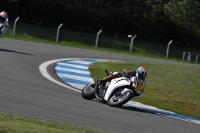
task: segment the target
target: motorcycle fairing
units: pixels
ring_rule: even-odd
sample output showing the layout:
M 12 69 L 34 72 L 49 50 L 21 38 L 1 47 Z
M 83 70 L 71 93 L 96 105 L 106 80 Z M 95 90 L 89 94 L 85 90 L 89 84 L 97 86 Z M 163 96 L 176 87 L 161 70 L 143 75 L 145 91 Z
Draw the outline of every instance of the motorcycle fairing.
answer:
M 123 85 L 126 89 L 126 86 L 130 86 L 130 80 L 128 80 L 128 79 L 124 77 L 122 77 L 118 78 L 112 79 L 110 84 L 105 94 L 104 99 L 105 101 L 109 101 L 108 100 L 113 92 L 118 88 L 123 87 Z
M 0 22 L 0 28 L 2 28 L 3 24 L 3 23 Z

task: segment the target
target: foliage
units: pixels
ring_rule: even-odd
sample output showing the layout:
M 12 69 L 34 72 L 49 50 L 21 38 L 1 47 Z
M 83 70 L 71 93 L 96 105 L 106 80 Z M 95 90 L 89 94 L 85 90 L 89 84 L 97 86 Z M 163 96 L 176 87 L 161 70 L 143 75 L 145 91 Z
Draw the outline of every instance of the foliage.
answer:
M 200 19 L 200 13 L 199 15 L 200 9 L 200 3 L 198 1 L 190 0 L 179 1 L 175 0 L 171 0 L 168 4 L 165 5 L 166 12 L 169 16 L 169 18 L 173 21 L 177 22 L 179 24 L 185 25 L 185 27 L 192 28 L 190 27 L 199 28 L 198 23 Z
M 55 23 L 64 23 L 64 25 L 71 25 L 79 27 L 83 27 L 97 29 L 102 29 L 108 31 L 112 31 L 124 33 L 129 34 L 137 34 L 138 36 L 142 36 L 152 38 L 156 38 L 169 40 L 173 40 L 173 45 L 185 46 L 190 43 L 189 47 L 194 48 L 200 48 L 199 44 L 200 42 L 199 36 L 200 34 L 200 28 L 198 24 L 200 17 L 200 2 L 195 0 L 108 0 L 58 0 L 11 0 L 7 1 L 3 0 L 0 0 L 1 4 L 0 9 L 8 11 L 11 20 L 17 17 L 35 20 L 39 21 L 37 22 L 43 21 Z

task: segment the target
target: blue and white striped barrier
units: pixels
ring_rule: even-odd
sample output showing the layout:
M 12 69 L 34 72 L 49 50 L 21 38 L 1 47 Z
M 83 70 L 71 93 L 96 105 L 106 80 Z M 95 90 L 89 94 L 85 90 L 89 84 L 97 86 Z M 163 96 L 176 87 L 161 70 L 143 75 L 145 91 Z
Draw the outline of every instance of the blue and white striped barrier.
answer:
M 41 72 L 43 76 L 56 83 L 75 91 L 80 92 L 82 92 L 80 90 L 87 84 L 93 81 L 93 79 L 90 74 L 90 71 L 88 70 L 89 66 L 91 63 L 103 61 L 104 62 L 109 60 L 97 59 L 86 59 L 74 58 L 72 59 L 62 59 L 50 61 L 44 63 L 40 65 L 40 72 Z M 125 104 L 125 106 L 128 106 L 136 108 L 147 111 L 152 113 L 165 115 L 171 117 L 178 119 L 185 120 L 183 121 L 188 121 L 193 123 L 200 124 L 200 120 L 196 119 L 196 118 L 179 114 L 169 111 L 163 110 L 152 106 L 146 105 L 132 100 Z M 51 77 L 50 76 L 46 70 L 47 66 L 56 62 L 58 62 L 55 68 L 55 70 L 59 78 L 64 82 L 74 87 L 74 88 L 72 88 L 69 86 L 62 84 Z M 75 88 L 79 89 L 78 90 L 74 89 Z
M 84 86 L 92 82 L 93 82 L 93 78 L 91 77 L 90 72 L 88 69 L 90 64 L 98 61 L 96 60 L 74 60 L 70 61 L 63 61 L 56 64 L 55 70 L 59 78 L 70 85 L 81 90 Z

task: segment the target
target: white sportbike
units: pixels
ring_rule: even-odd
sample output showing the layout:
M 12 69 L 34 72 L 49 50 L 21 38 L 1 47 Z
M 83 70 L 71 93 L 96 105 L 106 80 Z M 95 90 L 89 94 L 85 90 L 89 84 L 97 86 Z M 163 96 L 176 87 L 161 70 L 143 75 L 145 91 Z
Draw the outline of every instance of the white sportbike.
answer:
M 0 23 L 0 31 L 3 27 L 3 23 Z
M 98 81 L 98 80 L 87 85 L 83 88 L 81 94 L 84 99 L 86 99 L 90 100 L 96 98 L 111 106 L 117 107 L 122 105 L 126 103 L 135 96 L 135 87 L 133 87 L 133 83 L 137 82 L 136 81 L 136 77 L 132 77 L 128 75 L 125 76 L 113 79 L 110 81 L 108 81 L 104 84 L 99 85 L 99 93 L 97 96 L 96 92 L 95 87 Z M 105 71 L 109 76 L 107 69 L 106 71 Z
M 0 23 L 0 35 L 1 33 L 1 31 L 3 27 L 3 23 Z M 1 36 L 0 37 L 1 39 Z

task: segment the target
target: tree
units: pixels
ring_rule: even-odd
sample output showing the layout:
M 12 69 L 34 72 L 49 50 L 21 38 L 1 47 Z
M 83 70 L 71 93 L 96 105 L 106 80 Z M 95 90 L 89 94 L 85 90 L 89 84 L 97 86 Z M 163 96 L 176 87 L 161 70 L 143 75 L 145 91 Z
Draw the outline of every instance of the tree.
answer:
M 171 20 L 189 29 L 192 28 L 196 29 L 199 28 L 200 28 L 198 23 L 200 20 L 200 5 L 199 1 L 193 0 L 172 0 L 167 4 L 165 6 L 165 11 L 168 16 L 169 16 L 170 20 Z

